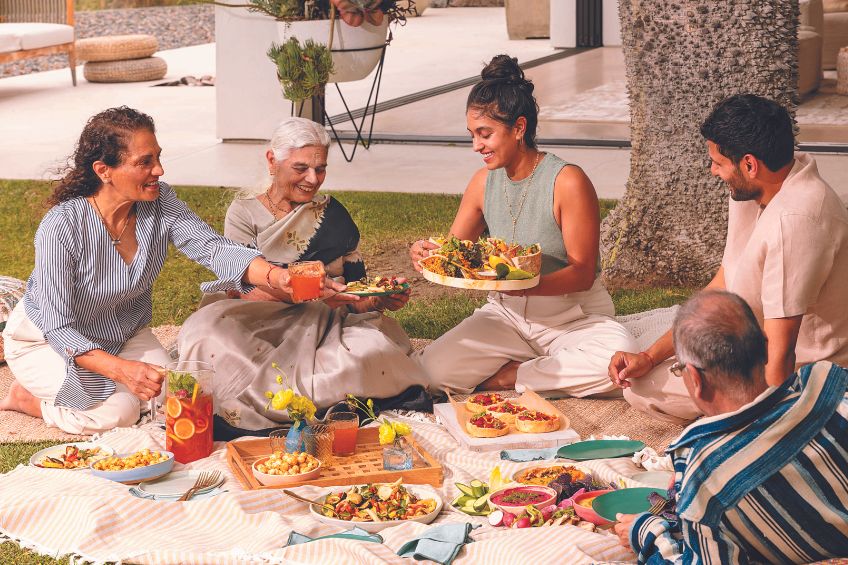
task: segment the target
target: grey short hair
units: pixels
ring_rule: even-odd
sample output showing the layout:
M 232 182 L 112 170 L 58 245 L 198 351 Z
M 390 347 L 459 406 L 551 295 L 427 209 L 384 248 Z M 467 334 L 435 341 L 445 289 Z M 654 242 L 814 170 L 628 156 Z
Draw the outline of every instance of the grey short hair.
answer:
M 309 146 L 318 146 L 329 147 L 331 140 L 323 125 L 308 119 L 297 117 L 290 117 L 279 123 L 272 135 L 270 145 L 275 157 L 279 161 L 285 160 L 294 150 Z
M 767 359 L 767 341 L 749 305 L 737 295 L 726 291 L 706 290 L 696 294 L 681 306 L 676 316 L 673 327 L 674 346 L 679 362 L 691 364 L 709 373 L 712 385 L 719 386 L 718 379 L 723 387 L 731 389 L 740 387 L 744 389 L 753 384 L 755 370 L 765 364 Z

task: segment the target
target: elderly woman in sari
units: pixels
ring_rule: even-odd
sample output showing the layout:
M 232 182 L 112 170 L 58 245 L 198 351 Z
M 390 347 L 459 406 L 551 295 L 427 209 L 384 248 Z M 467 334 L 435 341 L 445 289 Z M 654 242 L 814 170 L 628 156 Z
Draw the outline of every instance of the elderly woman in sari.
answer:
M 286 419 L 282 412 L 267 410 L 266 390 L 276 389 L 274 361 L 281 367 L 297 392 L 309 396 L 320 409 L 341 401 L 346 393 L 377 398 L 388 398 L 427 380 L 422 368 L 410 358 L 411 343 L 399 325 L 381 312 L 403 308 L 410 294 L 361 297 L 340 293 L 322 302 L 290 304 L 286 295 L 261 287 L 246 293 L 231 292 L 205 296 L 200 309 L 185 322 L 178 340 L 181 359 L 211 362 L 220 377 L 216 386 L 217 412 L 232 426 L 253 430 L 271 427 Z M 226 211 L 225 236 L 258 249 L 270 261 L 280 265 L 307 260 L 321 260 L 329 277 L 342 277 L 348 282 L 364 278 L 366 271 L 359 250 L 359 231 L 345 207 L 331 196 L 317 194 L 326 175 L 329 137 L 322 126 L 304 118 L 289 118 L 276 128 L 266 155 L 271 184 L 257 195 L 236 199 Z

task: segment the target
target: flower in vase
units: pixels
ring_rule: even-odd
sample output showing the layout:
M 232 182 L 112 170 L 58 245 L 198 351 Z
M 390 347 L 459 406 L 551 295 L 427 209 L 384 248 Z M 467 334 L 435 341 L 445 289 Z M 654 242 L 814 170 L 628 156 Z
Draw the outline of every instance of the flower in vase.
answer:
M 266 391 L 265 395 L 269 400 L 266 410 L 270 408 L 279 411 L 286 410 L 290 419 L 295 422 L 312 419 L 316 412 L 316 408 L 313 402 L 307 397 L 295 392 L 288 382 L 288 377 L 274 361 L 271 366 L 280 372 L 276 378 L 276 382 L 284 387 L 277 391 Z
M 352 394 L 346 394 L 346 403 L 353 408 L 362 410 L 368 416 L 362 423 L 376 422 L 380 423 L 378 431 L 379 437 L 379 441 L 381 445 L 389 445 L 393 443 L 398 439 L 411 433 L 411 426 L 405 423 L 390 420 L 385 417 L 378 418 L 375 414 L 373 400 L 369 399 L 364 403 Z

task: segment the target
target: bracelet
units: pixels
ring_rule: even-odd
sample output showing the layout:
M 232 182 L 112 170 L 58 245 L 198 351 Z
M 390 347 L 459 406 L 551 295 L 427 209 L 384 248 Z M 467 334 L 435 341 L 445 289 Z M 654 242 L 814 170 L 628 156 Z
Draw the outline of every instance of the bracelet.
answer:
M 266 279 L 267 285 L 269 288 L 276 289 L 271 283 L 270 276 L 274 269 L 278 268 L 280 268 L 275 265 L 272 265 L 266 274 Z
M 657 366 L 657 364 L 654 360 L 652 356 L 646 351 L 641 351 L 643 352 L 638 353 L 638 355 L 643 355 L 647 357 L 651 364 L 653 368 Z

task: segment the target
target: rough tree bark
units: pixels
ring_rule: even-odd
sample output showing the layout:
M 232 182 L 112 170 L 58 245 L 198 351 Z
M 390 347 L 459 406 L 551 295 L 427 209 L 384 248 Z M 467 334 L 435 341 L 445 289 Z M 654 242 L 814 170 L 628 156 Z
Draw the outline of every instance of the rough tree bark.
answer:
M 632 147 L 630 173 L 624 197 L 603 224 L 602 244 L 605 280 L 610 287 L 619 288 L 672 284 L 698 287 L 710 279 L 719 266 L 726 234 L 728 193 L 721 181 L 710 176 L 707 148 L 698 130 L 715 103 L 729 95 L 747 92 L 769 97 L 789 107 L 792 115 L 797 105 L 797 50 L 798 0 L 620 0 L 620 15 L 630 106 Z

